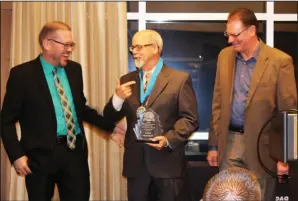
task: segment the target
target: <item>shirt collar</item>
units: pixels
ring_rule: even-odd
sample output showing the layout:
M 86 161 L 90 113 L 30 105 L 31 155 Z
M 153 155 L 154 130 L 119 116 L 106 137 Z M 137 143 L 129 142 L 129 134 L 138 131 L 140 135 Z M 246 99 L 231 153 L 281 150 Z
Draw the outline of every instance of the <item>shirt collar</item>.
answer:
M 258 57 L 260 52 L 261 47 L 260 46 L 260 42 L 258 42 L 258 45 L 255 51 L 252 56 L 249 60 L 253 58 L 254 58 L 256 61 Z M 236 57 L 237 57 L 242 60 L 244 60 L 243 57 L 240 52 L 237 52 Z
M 46 75 L 47 75 L 51 74 L 51 76 L 54 69 L 54 68 L 58 68 L 56 69 L 58 70 L 62 68 L 59 66 L 55 66 L 49 63 L 44 59 L 42 55 L 40 55 L 40 59 L 42 66 L 43 69 Z
M 143 75 L 144 77 L 147 73 L 151 73 L 152 74 L 156 68 L 156 66 L 154 66 L 151 70 L 147 71 L 143 71 Z
M 255 58 L 256 61 L 259 55 L 260 51 L 261 48 L 260 47 L 260 42 L 259 42 L 257 47 L 252 57 Z

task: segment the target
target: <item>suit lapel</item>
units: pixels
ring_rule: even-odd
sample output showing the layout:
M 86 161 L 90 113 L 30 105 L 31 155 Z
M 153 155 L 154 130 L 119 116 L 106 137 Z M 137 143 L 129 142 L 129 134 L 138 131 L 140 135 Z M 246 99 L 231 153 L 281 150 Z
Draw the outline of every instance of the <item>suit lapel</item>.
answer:
M 169 78 L 168 77 L 170 72 L 169 72 L 167 67 L 164 65 L 161 71 L 158 76 L 153 89 L 149 97 L 149 101 L 147 106 L 150 107 L 166 86 L 168 84 L 169 80 Z
M 134 71 L 136 72 L 135 79 L 131 79 L 136 81 L 136 85 L 135 83 L 132 87 L 132 94 L 136 96 L 135 97 L 139 106 L 141 104 L 140 101 L 140 81 L 139 74 L 138 72 L 140 71 Z
M 136 83 L 132 85 L 131 84 L 132 95 L 126 100 L 129 102 L 133 105 L 137 105 L 137 107 L 141 105 L 140 100 L 140 81 L 138 71 L 134 71 L 127 77 L 124 78 L 126 79 L 121 80 L 121 84 L 123 84 L 130 81 L 135 81 Z
M 246 109 L 250 103 L 258 85 L 267 67 L 268 63 L 268 57 L 265 50 L 265 46 L 261 40 L 260 42 L 261 49 L 260 51 L 254 71 L 251 80 L 250 87 L 249 89 L 246 103 L 245 108 Z
M 76 111 L 78 111 L 77 107 L 78 103 L 76 102 L 78 99 L 76 92 L 79 91 L 75 89 L 75 85 L 76 86 L 74 82 L 76 81 L 75 75 L 74 74 L 69 63 L 64 67 L 65 69 L 65 70 L 67 77 L 70 87 L 73 98 L 74 103 L 75 105 Z
M 34 67 L 37 81 L 40 91 L 41 95 L 45 100 L 53 114 L 55 117 L 54 110 L 54 106 L 52 100 L 52 98 L 50 92 L 45 75 L 41 64 L 39 56 L 35 59 L 34 63 L 35 61 Z

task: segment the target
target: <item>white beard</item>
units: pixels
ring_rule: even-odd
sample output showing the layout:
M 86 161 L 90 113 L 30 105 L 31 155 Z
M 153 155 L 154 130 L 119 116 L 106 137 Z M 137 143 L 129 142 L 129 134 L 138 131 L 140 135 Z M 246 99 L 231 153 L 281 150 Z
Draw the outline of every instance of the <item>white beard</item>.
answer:
M 140 59 L 134 59 L 135 66 L 138 68 L 142 68 L 144 65 L 144 61 Z

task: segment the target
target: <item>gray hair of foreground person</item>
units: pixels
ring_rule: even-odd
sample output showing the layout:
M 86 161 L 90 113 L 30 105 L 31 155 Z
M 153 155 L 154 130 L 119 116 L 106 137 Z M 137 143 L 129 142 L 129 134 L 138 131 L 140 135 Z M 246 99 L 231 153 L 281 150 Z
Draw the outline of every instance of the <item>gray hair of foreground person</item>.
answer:
M 253 173 L 246 169 L 237 167 L 233 167 L 224 170 L 218 173 L 211 178 L 208 182 L 205 188 L 203 197 L 203 201 L 261 201 L 261 190 L 260 185 L 257 178 Z

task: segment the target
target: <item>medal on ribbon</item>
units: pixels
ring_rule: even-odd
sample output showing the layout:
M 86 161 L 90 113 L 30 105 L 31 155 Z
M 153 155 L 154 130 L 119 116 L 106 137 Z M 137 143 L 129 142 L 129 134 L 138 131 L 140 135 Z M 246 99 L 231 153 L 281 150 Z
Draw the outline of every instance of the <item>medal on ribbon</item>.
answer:
M 153 138 L 157 136 L 159 136 L 163 133 L 163 129 L 161 125 L 161 123 L 159 119 L 159 115 L 151 108 L 148 108 L 146 105 L 147 102 L 155 84 L 157 78 L 162 68 L 163 64 L 163 60 L 164 59 L 160 58 L 152 75 L 147 87 L 146 92 L 144 92 L 144 88 L 143 84 L 140 85 L 140 98 L 141 106 L 137 109 L 136 113 L 137 117 L 137 123 L 136 123 L 134 128 L 133 128 L 136 138 L 137 141 L 140 142 L 159 143 L 157 142 L 152 142 L 151 138 Z M 144 83 L 143 82 L 143 74 L 142 70 L 139 71 L 140 83 Z

